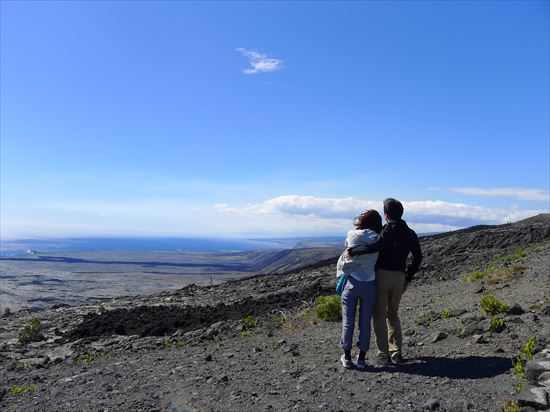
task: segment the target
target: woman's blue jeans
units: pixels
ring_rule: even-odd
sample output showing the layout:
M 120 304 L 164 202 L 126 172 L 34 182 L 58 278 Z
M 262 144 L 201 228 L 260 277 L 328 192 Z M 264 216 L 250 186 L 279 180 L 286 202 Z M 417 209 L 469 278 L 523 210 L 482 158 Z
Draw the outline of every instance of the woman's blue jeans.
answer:
M 353 335 L 355 322 L 357 303 L 359 303 L 359 336 L 357 344 L 360 351 L 367 351 L 370 345 L 371 331 L 371 322 L 377 289 L 375 280 L 364 282 L 359 281 L 348 275 L 348 279 L 341 297 L 342 311 L 342 334 L 340 342 L 340 347 L 345 350 L 351 350 L 353 342 Z

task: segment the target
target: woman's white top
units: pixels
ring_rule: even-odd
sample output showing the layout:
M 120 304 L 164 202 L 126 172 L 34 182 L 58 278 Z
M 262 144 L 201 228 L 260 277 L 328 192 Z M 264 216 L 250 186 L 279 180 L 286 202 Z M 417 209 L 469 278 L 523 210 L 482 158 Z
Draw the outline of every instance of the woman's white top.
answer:
M 347 274 L 357 280 L 362 281 L 371 281 L 375 280 L 375 265 L 378 258 L 378 252 L 356 256 L 346 260 L 343 253 L 340 257 L 337 264 L 337 277 Z M 371 244 L 378 239 L 378 234 L 374 231 L 370 229 L 366 229 L 362 230 L 349 230 L 345 243 L 345 248 Z

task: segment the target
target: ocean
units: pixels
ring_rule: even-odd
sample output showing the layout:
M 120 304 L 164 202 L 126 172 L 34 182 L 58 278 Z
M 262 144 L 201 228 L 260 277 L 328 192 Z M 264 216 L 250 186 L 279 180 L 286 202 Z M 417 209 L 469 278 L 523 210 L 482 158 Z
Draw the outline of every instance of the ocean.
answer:
M 265 249 L 290 249 L 313 245 L 340 244 L 344 241 L 342 237 L 327 237 L 319 237 L 256 239 L 184 237 L 178 238 L 152 238 L 148 237 L 138 238 L 102 238 L 98 237 L 90 238 L 29 239 L 25 239 L 9 241 L 0 241 L 0 257 L 15 256 L 40 252 L 67 252 L 123 250 L 132 251 L 239 251 Z

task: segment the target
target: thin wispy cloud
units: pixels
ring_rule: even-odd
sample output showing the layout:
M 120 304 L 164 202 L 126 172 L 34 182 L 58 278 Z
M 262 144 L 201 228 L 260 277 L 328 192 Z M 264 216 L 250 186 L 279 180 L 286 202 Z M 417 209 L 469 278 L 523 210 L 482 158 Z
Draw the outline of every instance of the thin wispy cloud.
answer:
M 466 187 L 464 188 L 450 188 L 449 191 L 467 195 L 489 197 L 504 197 L 530 201 L 550 201 L 550 192 L 541 189 L 531 188 L 484 188 Z
M 261 53 L 255 50 L 248 50 L 244 48 L 239 48 L 235 50 L 245 57 L 248 58 L 251 68 L 243 69 L 243 73 L 248 74 L 255 74 L 265 72 L 271 72 L 276 71 L 282 68 L 283 60 L 269 57 L 268 58 L 267 54 Z

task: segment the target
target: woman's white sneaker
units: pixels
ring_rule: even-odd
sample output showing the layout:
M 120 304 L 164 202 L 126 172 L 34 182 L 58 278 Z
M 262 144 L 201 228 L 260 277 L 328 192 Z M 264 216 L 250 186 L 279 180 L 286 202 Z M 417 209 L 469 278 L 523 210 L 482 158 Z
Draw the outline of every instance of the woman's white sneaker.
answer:
M 346 359 L 344 353 L 341 357 L 341 361 L 344 368 L 349 369 L 353 369 L 354 367 L 354 365 L 352 361 Z

